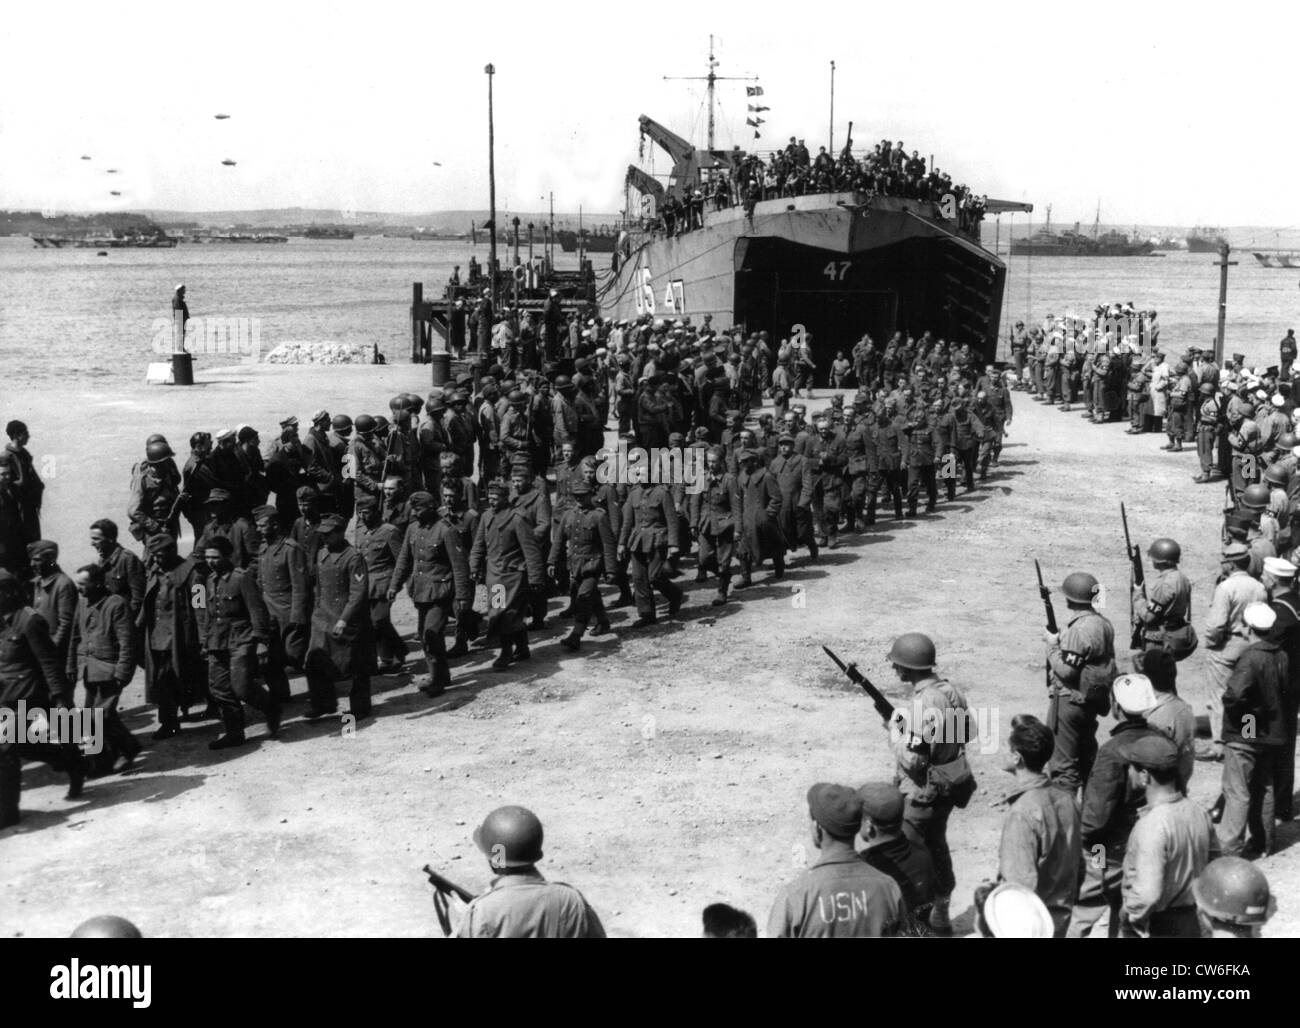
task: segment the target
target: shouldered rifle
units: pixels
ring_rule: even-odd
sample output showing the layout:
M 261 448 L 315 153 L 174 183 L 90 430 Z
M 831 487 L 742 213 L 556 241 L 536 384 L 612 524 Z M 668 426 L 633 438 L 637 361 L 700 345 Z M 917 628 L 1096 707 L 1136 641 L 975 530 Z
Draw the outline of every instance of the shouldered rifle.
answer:
M 891 720 L 895 712 L 895 708 L 877 687 L 868 680 L 857 668 L 855 663 L 846 664 L 828 647 L 823 645 L 823 650 L 849 679 L 865 691 L 872 700 L 877 711 L 887 725 Z
M 426 864 L 422 869 L 434 891 L 433 902 L 438 920 L 444 936 L 451 937 L 452 927 L 449 910 L 449 899 L 452 894 L 467 904 L 475 899 L 474 894 L 446 878 Z
M 1053 634 L 1059 631 L 1056 620 L 1050 591 L 1044 582 L 1039 561 L 1034 560 L 1040 596 L 1044 605 L 1047 630 Z M 1059 721 L 1059 699 L 1052 687 L 1052 677 L 1050 659 L 1045 659 L 1045 685 L 1049 692 L 1048 728 L 1055 734 Z
M 1125 504 L 1121 501 L 1121 514 L 1125 538 L 1126 551 L 1132 567 L 1133 582 L 1144 591 L 1144 573 L 1140 548 L 1132 544 L 1127 520 Z M 1139 651 L 1143 646 L 1143 638 L 1142 627 L 1135 615 L 1132 594 L 1130 590 L 1130 622 L 1132 629 L 1130 648 Z

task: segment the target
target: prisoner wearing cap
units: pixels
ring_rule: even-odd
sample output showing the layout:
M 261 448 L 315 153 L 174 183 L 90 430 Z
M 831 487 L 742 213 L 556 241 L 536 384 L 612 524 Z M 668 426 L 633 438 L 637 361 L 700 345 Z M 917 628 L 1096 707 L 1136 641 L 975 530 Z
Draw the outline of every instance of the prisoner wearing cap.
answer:
M 807 794 L 810 816 L 825 832 L 834 838 L 842 840 L 852 839 L 860 829 L 862 817 L 862 802 L 855 791 L 846 787 L 830 783 L 817 783 L 810 787 Z
M 276 507 L 268 504 L 264 504 L 253 509 L 251 513 L 254 521 L 262 520 L 268 517 L 278 517 L 278 511 Z
M 411 494 L 408 501 L 412 509 L 417 510 L 425 510 L 435 506 L 436 502 L 434 496 L 426 491 L 418 491 Z
M 322 533 L 327 533 L 344 530 L 346 526 L 346 520 L 341 516 L 337 514 L 327 514 L 321 518 L 319 525 L 319 531 Z
M 159 554 L 167 551 L 176 549 L 177 544 L 176 540 L 166 533 L 160 533 L 148 537 L 145 544 L 147 551 L 152 554 Z
M 1125 762 L 1142 769 L 1171 771 L 1178 767 L 1178 746 L 1171 739 L 1159 732 L 1150 735 L 1118 736 L 1117 753 Z
M 295 495 L 297 500 L 301 502 L 307 500 L 314 499 L 319 495 L 317 490 L 313 486 L 305 485 L 298 488 Z
M 900 790 L 892 784 L 884 782 L 866 783 L 856 791 L 861 803 L 864 822 L 868 818 L 877 825 L 886 826 L 897 825 L 903 820 L 904 798 Z
M 30 543 L 27 547 L 27 552 L 30 559 L 34 559 L 43 554 L 50 553 L 57 559 L 59 551 L 58 543 L 50 540 L 41 539 Z
M 226 489 L 220 488 L 214 488 L 209 493 L 206 504 L 209 505 L 231 501 L 231 495 Z
M 373 509 L 378 508 L 378 498 L 371 494 L 362 494 L 356 498 L 354 508 L 358 511 Z
M 1239 542 L 1233 542 L 1223 548 L 1221 556 L 1224 561 L 1238 563 L 1249 558 L 1250 551 L 1246 544 Z
M 1152 683 L 1147 676 L 1140 674 L 1124 674 L 1116 678 L 1112 686 L 1115 703 L 1123 713 L 1134 715 L 1142 715 L 1156 705 L 1156 697 Z

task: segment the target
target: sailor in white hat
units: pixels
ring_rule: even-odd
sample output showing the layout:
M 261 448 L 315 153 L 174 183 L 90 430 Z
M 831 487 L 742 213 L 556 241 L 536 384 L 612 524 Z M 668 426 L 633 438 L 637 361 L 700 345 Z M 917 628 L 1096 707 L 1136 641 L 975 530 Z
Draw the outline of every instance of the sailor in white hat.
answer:
M 982 937 L 1004 938 L 1051 939 L 1054 933 L 1053 921 L 1046 906 L 1033 890 L 1019 883 L 1004 882 L 988 890 L 981 905 L 978 889 L 976 899 L 976 923 Z

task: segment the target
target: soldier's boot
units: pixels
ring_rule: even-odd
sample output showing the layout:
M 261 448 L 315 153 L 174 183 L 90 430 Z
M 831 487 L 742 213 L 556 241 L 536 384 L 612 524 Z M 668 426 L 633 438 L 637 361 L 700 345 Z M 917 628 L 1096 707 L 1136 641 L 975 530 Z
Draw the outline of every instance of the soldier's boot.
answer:
M 876 521 L 877 498 L 873 495 L 869 500 L 866 507 L 863 525 L 865 527 L 869 527 L 874 525 Z
M 779 580 L 784 577 L 786 569 L 784 555 L 779 553 L 773 557 L 773 571 L 769 580 Z M 815 548 L 812 554 L 812 559 L 816 560 L 816 553 Z
M 718 607 L 725 605 L 727 601 L 730 585 L 730 574 L 722 574 L 719 579 L 719 587 L 718 592 L 711 602 L 711 606 Z
M 739 589 L 749 588 L 753 586 L 752 575 L 752 562 L 749 560 L 744 560 L 741 565 L 741 577 L 739 582 L 735 587 Z
M 527 660 L 531 658 L 531 654 L 527 632 L 523 631 L 516 634 L 514 638 L 514 661 Z
M 574 616 L 577 591 L 578 586 L 576 582 L 570 584 L 568 591 L 569 597 L 569 605 L 555 616 L 560 619 L 569 619 Z
M 954 501 L 956 497 L 956 477 L 945 478 L 946 497 L 949 502 Z M 927 511 L 934 505 L 927 503 Z
M 435 661 L 431 666 L 429 683 L 420 687 L 420 691 L 432 697 L 441 695 L 450 685 L 451 681 L 449 668 L 446 661 Z
M 836 529 L 831 529 L 828 534 L 826 545 L 828 549 L 836 549 L 838 542 L 838 535 Z
M 990 459 L 987 456 L 980 461 L 978 477 L 980 481 L 983 481 L 987 478 Z
M 1061 405 L 1059 409 L 1063 412 L 1070 412 L 1071 408 L 1071 404 L 1067 401 Z
M 634 605 L 635 601 L 633 594 L 630 587 L 630 580 L 625 570 L 618 575 L 617 582 L 620 590 L 617 598 L 614 603 L 609 604 L 609 609 L 617 609 Z
M 513 636 L 502 635 L 500 638 L 501 648 L 498 657 L 491 663 L 490 668 L 493 670 L 504 670 L 508 668 L 511 662 L 514 649 L 513 642 Z
M 668 619 L 674 618 L 679 612 L 683 604 L 685 597 L 681 589 L 674 587 L 674 591 L 670 592 L 663 590 L 668 597 L 668 608 L 667 615 Z
M 952 928 L 949 912 L 949 906 L 951 898 L 951 894 L 936 896 L 929 916 L 929 927 L 938 934 L 951 934 Z
M 698 567 L 694 581 L 698 583 L 707 581 L 708 575 L 703 567 Z
M 559 643 L 566 649 L 572 652 L 577 652 L 580 647 L 580 643 L 586 626 L 575 624 L 569 633 L 560 638 Z
M 1183 440 L 1176 438 L 1174 441 L 1173 452 L 1183 452 Z
M 458 623 L 455 635 L 455 641 L 453 647 L 447 651 L 447 657 L 458 657 L 466 655 L 470 652 L 469 645 L 469 633 L 467 629 Z

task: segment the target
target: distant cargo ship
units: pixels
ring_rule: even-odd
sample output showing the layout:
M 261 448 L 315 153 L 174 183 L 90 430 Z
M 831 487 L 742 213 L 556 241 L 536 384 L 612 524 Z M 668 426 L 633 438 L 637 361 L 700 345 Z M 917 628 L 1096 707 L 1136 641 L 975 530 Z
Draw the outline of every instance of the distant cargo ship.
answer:
M 1186 238 L 1187 250 L 1191 253 L 1217 253 L 1222 245 L 1227 243 L 1223 228 L 1199 227 L 1192 228 Z
M 1049 205 L 1046 226 L 1026 239 L 1012 240 L 1009 253 L 1014 256 L 1124 257 L 1151 255 L 1157 247 L 1151 240 L 1138 240 L 1114 231 L 1099 233 L 1099 208 L 1092 235 L 1085 235 L 1079 231 L 1079 223 L 1075 223 L 1074 230 L 1054 233 L 1051 226 Z
M 97 249 L 95 250 L 129 248 L 171 248 L 177 246 L 177 240 L 160 231 L 155 233 L 128 233 L 121 235 L 97 236 L 31 236 L 35 246 L 39 248 L 61 248 L 66 247 Z
M 583 249 L 590 253 L 611 253 L 615 251 L 619 236 L 619 231 L 611 226 L 602 226 L 594 231 L 583 230 L 581 234 L 583 238 Z M 557 230 L 555 237 L 564 252 L 569 253 L 577 252 L 579 248 L 579 233 L 571 230 Z
M 1172 235 L 1163 235 L 1165 236 L 1154 237 L 1150 240 L 1155 251 L 1181 251 L 1185 249 L 1185 245 L 1184 241 Z
M 222 244 L 282 244 L 287 243 L 289 237 L 281 235 L 252 233 L 196 233 L 181 237 L 181 241 L 191 243 Z
M 355 235 L 354 231 L 336 227 L 312 227 L 305 230 L 303 234 L 305 238 L 321 239 L 353 240 Z

